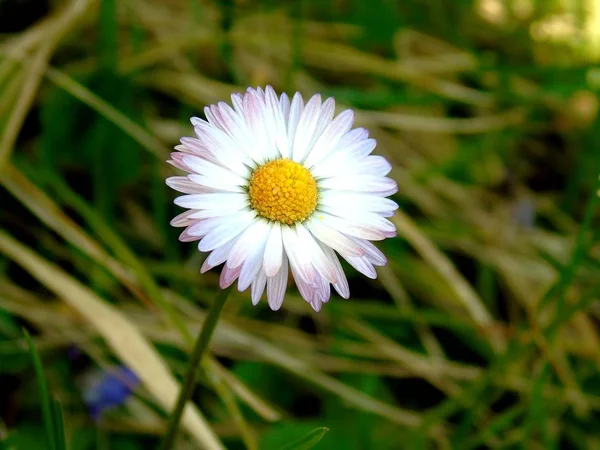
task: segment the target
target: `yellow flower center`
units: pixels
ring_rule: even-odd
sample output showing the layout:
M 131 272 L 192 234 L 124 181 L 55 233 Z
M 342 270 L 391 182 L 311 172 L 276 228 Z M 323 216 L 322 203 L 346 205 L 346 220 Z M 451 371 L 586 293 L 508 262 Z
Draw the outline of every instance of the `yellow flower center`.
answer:
M 261 216 L 271 220 L 290 225 L 294 223 L 303 221 L 312 214 L 317 205 L 317 184 L 309 171 L 301 165 L 289 159 L 280 159 L 268 163 L 256 169 L 252 175 L 249 187 L 249 194 L 251 206 Z

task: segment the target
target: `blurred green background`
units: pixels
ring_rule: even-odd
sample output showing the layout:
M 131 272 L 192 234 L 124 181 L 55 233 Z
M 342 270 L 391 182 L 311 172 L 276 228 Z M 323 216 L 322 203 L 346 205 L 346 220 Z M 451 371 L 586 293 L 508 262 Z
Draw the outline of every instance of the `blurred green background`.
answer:
M 189 116 L 203 116 L 203 108 L 249 86 L 272 84 L 277 90 L 335 97 L 339 109 L 354 108 L 359 126 L 367 127 L 378 142 L 377 152 L 390 160 L 398 185 L 397 238 L 380 243 L 390 262 L 373 282 L 348 269 L 352 298 L 333 297 L 318 315 L 290 288 L 281 311 L 272 313 L 264 302 L 253 309 L 248 294 L 235 292 L 226 307 L 193 397 L 196 408 L 187 415 L 176 448 L 202 448 L 201 428 L 210 426 L 228 449 L 587 449 L 600 448 L 600 256 L 597 203 L 600 145 L 597 96 L 600 85 L 600 2 L 596 0 L 291 0 L 287 2 L 240 0 L 0 0 L 0 448 L 44 449 L 49 408 L 22 330 L 28 330 L 41 360 L 50 395 L 61 404 L 68 449 L 143 449 L 157 446 L 194 338 L 218 289 L 218 271 L 198 274 L 204 256 L 191 244 L 180 244 L 168 221 L 180 211 L 163 180 L 176 172 L 164 162 L 180 137 L 193 134 Z M 113 371 L 121 365 L 130 368 L 142 382 L 125 388 Z

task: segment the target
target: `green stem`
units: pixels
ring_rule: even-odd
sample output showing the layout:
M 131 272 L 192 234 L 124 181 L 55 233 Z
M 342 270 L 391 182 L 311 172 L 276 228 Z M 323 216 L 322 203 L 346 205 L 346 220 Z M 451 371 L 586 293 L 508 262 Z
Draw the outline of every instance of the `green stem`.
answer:
M 208 347 L 215 328 L 227 299 L 231 289 L 229 288 L 220 291 L 205 319 L 200 333 L 194 347 L 187 372 L 174 409 L 169 418 L 166 433 L 159 449 L 162 450 L 167 450 L 171 449 L 178 430 L 180 421 L 186 404 L 193 392 L 195 385 L 196 375 L 204 354 Z

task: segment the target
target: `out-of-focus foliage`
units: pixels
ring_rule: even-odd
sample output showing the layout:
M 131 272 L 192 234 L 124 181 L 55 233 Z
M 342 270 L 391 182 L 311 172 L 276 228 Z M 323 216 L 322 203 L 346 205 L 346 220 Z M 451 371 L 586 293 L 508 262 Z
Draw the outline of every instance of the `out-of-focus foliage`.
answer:
M 600 448 L 600 342 L 599 333 L 600 255 L 597 206 L 600 136 L 597 93 L 600 86 L 600 7 L 596 0 L 379 0 L 294 0 L 289 2 L 237 0 L 79 0 L 32 1 L 0 0 L 0 267 L 0 443 L 15 449 L 39 449 L 45 432 L 42 410 L 46 397 L 61 401 L 68 449 L 142 449 L 159 443 L 192 343 L 218 287 L 216 271 L 200 276 L 202 257 L 193 244 L 180 244 L 168 220 L 179 212 L 163 179 L 175 172 L 164 163 L 179 137 L 192 134 L 189 116 L 203 116 L 203 108 L 249 86 L 272 84 L 277 90 L 334 96 L 339 109 L 350 107 L 378 141 L 377 152 L 392 161 L 401 209 L 393 219 L 400 236 L 380 244 L 390 261 L 372 282 L 350 270 L 351 300 L 334 297 L 318 315 L 291 288 L 280 312 L 272 313 L 265 304 L 252 308 L 247 292 L 233 294 L 218 328 L 177 448 L 200 448 L 214 432 L 228 449 L 273 449 Z M 117 364 L 129 367 L 141 382 L 130 398 L 127 385 L 96 421 L 89 415 L 90 377 L 106 377 Z M 52 396 L 40 392 L 22 327 L 31 331 Z

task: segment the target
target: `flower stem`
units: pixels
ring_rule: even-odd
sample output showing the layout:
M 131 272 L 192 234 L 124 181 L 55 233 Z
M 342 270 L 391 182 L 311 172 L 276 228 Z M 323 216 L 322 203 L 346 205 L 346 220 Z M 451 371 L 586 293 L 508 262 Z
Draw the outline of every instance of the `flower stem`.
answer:
M 197 371 L 203 356 L 209 345 L 213 333 L 231 289 L 229 288 L 220 291 L 216 298 L 205 319 L 200 333 L 194 347 L 187 372 L 174 409 L 168 420 L 167 430 L 160 447 L 160 450 L 167 450 L 171 449 L 178 430 L 180 421 L 187 402 L 194 390 Z

